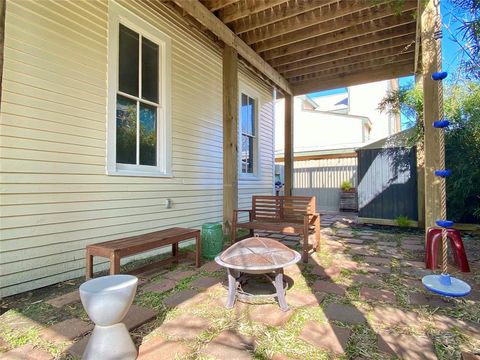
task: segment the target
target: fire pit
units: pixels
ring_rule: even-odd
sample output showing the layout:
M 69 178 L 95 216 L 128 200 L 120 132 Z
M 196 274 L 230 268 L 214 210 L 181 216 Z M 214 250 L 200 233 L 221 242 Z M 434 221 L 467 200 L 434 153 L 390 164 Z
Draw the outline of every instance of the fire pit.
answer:
M 274 239 L 255 237 L 245 239 L 236 243 L 231 246 L 221 254 L 215 258 L 216 262 L 227 269 L 228 279 L 228 296 L 226 308 L 232 308 L 239 293 L 240 278 L 242 273 L 251 274 L 262 274 L 275 273 L 274 279 L 272 282 L 276 290 L 276 295 L 281 310 L 286 311 L 289 309 L 285 299 L 285 291 L 283 279 L 283 269 L 298 262 L 301 258 L 300 254 Z

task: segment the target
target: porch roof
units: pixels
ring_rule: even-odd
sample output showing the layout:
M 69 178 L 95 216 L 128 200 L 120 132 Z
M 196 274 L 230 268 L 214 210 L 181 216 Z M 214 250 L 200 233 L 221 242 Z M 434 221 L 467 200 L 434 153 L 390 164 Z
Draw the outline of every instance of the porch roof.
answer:
M 236 47 L 240 55 L 269 78 L 279 87 L 281 91 L 298 95 L 328 89 L 393 78 L 413 74 L 419 46 L 416 15 L 418 4 L 417 0 L 392 1 L 368 0 L 173 0 L 176 4 L 227 44 Z

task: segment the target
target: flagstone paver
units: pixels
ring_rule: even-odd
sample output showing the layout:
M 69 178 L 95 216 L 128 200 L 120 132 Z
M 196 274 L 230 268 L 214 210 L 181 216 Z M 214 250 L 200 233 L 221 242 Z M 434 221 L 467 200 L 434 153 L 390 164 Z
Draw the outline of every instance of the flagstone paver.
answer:
M 352 330 L 346 328 L 342 328 L 329 324 L 321 324 L 312 320 L 306 323 L 299 337 L 301 339 L 320 349 L 330 351 L 339 354 L 343 354 L 345 351 L 347 342 Z
M 480 353 L 479 351 L 478 355 L 472 353 L 462 352 L 461 357 L 462 355 L 462 360 L 480 360 Z
M 453 305 L 445 298 L 440 296 L 427 294 L 419 292 L 410 292 L 409 295 L 409 303 L 413 305 L 429 305 L 435 307 L 449 307 Z
M 136 328 L 151 320 L 156 317 L 157 311 L 147 308 L 132 304 L 126 316 L 122 321 L 126 326 L 129 331 Z
M 199 334 L 208 329 L 210 325 L 210 321 L 204 318 L 189 314 L 184 314 L 176 318 L 161 325 L 159 329 L 163 334 L 176 340 L 194 340 Z
M 20 331 L 27 330 L 33 328 L 37 328 L 41 327 L 41 324 L 20 313 L 16 312 L 9 311 L 3 315 L 1 320 L 2 324 L 13 330 L 22 330 Z
M 325 308 L 324 312 L 326 316 L 330 321 L 333 320 L 351 324 L 361 324 L 366 323 L 366 319 L 364 314 L 360 310 L 353 306 L 335 303 L 331 303 Z
M 356 262 L 351 260 L 339 259 L 334 259 L 331 264 L 331 266 L 337 267 L 341 269 L 355 270 L 359 268 L 359 264 Z
M 386 326 L 395 325 L 410 327 L 417 327 L 421 325 L 420 319 L 418 314 L 414 312 L 410 311 L 404 311 L 400 309 L 389 306 L 376 306 L 373 311 L 371 315 L 371 321 L 373 324 Z
M 167 298 L 162 302 L 168 307 L 176 307 L 174 306 L 182 307 L 196 304 L 207 297 L 204 293 L 200 294 L 195 290 L 183 290 L 173 294 Z M 199 295 L 203 295 L 203 297 Z
M 365 242 L 364 240 L 355 238 L 345 238 L 347 239 L 343 239 L 343 243 L 344 242 L 348 244 L 364 244 Z
M 352 280 L 356 283 L 360 283 L 372 285 L 373 284 L 377 284 L 381 283 L 381 279 L 376 275 L 374 275 L 368 274 L 370 275 L 357 274 L 352 277 Z
M 78 290 L 72 292 L 70 292 L 46 301 L 46 303 L 47 303 L 57 308 L 62 308 L 63 306 L 77 302 L 80 302 L 80 295 Z
M 401 263 L 402 266 L 407 266 L 421 269 L 425 269 L 425 262 L 421 261 L 406 260 L 402 260 Z
M 68 353 L 76 358 L 81 359 L 82 356 L 90 338 L 90 335 L 87 335 L 68 347 L 66 350 Z
M 312 290 L 316 291 L 334 294 L 338 295 L 343 296 L 345 295 L 346 291 L 345 287 L 342 286 L 337 284 L 326 281 L 321 280 L 317 280 L 312 286 Z
M 172 289 L 176 286 L 177 282 L 173 280 L 167 279 L 162 279 L 154 282 L 150 282 L 150 283 L 142 287 L 142 291 L 148 291 L 152 292 L 161 293 L 168 291 Z
M 187 354 L 191 351 L 184 343 L 177 341 L 168 341 L 158 335 L 157 337 L 148 341 L 144 343 L 140 346 L 137 360 L 174 360 Z
M 287 304 L 291 306 L 297 307 L 308 306 L 318 306 L 322 302 L 326 295 L 325 293 L 315 293 L 315 294 L 296 291 L 292 291 L 287 293 L 286 298 Z
M 424 245 L 408 244 L 408 243 L 406 244 L 402 244 L 401 247 L 402 249 L 410 251 L 423 251 L 425 250 Z
M 365 256 L 363 260 L 369 264 L 380 265 L 390 265 L 391 261 L 390 258 L 378 257 L 369 256 Z
M 255 306 L 253 310 L 250 311 L 249 318 L 252 321 L 259 322 L 268 325 L 272 326 L 279 327 L 283 326 L 290 318 L 293 314 L 293 311 L 291 309 L 287 311 L 282 311 L 277 304 L 269 304 L 267 305 L 259 305 Z
M 192 270 L 177 270 L 165 274 L 164 277 L 168 279 L 177 281 L 181 281 L 196 274 L 196 271 Z
M 436 328 L 442 331 L 446 331 L 455 328 L 466 334 L 475 338 L 480 339 L 480 324 L 466 321 L 449 317 L 445 315 L 433 315 L 433 323 Z
M 386 302 L 393 303 L 396 301 L 395 295 L 393 292 L 386 290 L 370 288 L 366 287 L 362 287 L 360 290 L 360 297 L 365 300 L 372 301 L 382 301 Z
M 397 242 L 395 241 L 377 241 L 376 243 L 377 247 L 385 246 L 386 247 L 395 247 L 397 246 Z
M 72 340 L 92 330 L 93 329 L 93 325 L 79 319 L 74 318 L 72 319 L 68 319 L 44 329 L 40 332 L 40 336 L 44 339 L 48 341 L 56 344 Z
M 204 354 L 215 359 L 222 360 L 226 359 L 247 360 L 253 359 L 251 352 L 254 350 L 255 346 L 254 339 L 234 331 L 226 330 L 221 333 L 209 343 L 203 351 Z
M 29 344 L 26 344 L 11 350 L 5 353 L 0 353 L 0 360 L 19 360 L 23 359 L 28 360 L 51 360 L 55 358 L 50 354 L 40 349 Z
M 387 274 L 391 273 L 391 269 L 387 267 L 383 266 L 375 266 L 369 265 L 371 266 L 363 266 L 358 269 L 366 271 L 372 273 L 383 274 Z
M 403 335 L 384 333 L 378 335 L 378 346 L 380 351 L 399 357 L 404 360 L 436 360 L 437 358 L 434 352 L 432 341 L 427 337 L 408 335 Z
M 220 283 L 221 280 L 219 278 L 209 277 L 200 277 L 192 282 L 189 286 L 203 290 L 210 288 Z
M 311 274 L 316 275 L 322 278 L 334 278 L 340 276 L 341 272 L 340 268 L 334 266 L 326 268 L 321 267 L 319 266 L 315 266 L 311 272 Z
M 214 261 L 209 261 L 200 267 L 200 271 L 213 272 L 214 272 L 219 270 L 223 268 Z

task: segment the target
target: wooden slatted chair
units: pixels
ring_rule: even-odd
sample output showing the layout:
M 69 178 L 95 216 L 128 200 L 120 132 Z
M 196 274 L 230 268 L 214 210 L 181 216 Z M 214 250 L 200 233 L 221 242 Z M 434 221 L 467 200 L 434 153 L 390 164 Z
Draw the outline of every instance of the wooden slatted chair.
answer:
M 288 234 L 300 234 L 303 241 L 302 250 L 302 259 L 304 263 L 308 262 L 309 238 L 309 234 L 314 234 L 314 242 L 313 247 L 316 252 L 320 244 L 320 216 L 316 211 L 316 197 L 294 196 L 252 196 L 252 209 L 246 210 L 234 210 L 232 225 L 232 243 L 236 241 L 236 234 L 237 228 L 244 228 L 250 230 L 250 235 L 253 236 L 254 230 L 275 231 Z M 238 222 L 238 215 L 242 212 L 249 212 L 249 222 Z

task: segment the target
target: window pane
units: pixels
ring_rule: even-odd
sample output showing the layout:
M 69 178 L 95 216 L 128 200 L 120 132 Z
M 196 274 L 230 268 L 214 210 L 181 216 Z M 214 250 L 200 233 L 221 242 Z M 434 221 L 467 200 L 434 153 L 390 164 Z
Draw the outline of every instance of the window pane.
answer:
M 157 165 L 157 161 L 156 157 L 157 153 L 157 130 L 156 107 L 148 106 L 150 105 L 140 104 L 140 165 L 148 165 L 155 166 Z
M 255 105 L 255 101 L 253 98 L 249 98 L 249 111 L 250 111 L 249 115 L 250 125 L 249 125 L 251 130 L 250 133 L 250 134 L 254 136 L 255 134 L 255 116 L 256 112 Z
M 138 34 L 122 25 L 120 25 L 119 40 L 119 90 L 130 95 L 138 96 L 138 85 L 139 79 L 138 75 L 139 67 L 139 52 L 138 48 L 139 44 L 139 36 Z
M 241 112 L 241 129 L 242 133 L 249 134 L 251 134 L 252 128 L 251 130 L 250 109 L 248 97 L 244 94 L 242 94 L 241 99 L 242 97 Z
M 242 172 L 245 173 L 253 173 L 253 140 L 255 140 L 251 137 L 246 135 L 242 135 L 242 154 L 241 152 L 242 160 Z
M 142 38 L 142 98 L 148 100 L 155 102 L 158 102 L 158 80 L 159 46 L 156 44 L 145 38 Z
M 137 134 L 136 125 L 137 119 L 136 108 L 136 102 L 127 98 L 121 96 L 117 96 L 116 121 L 117 125 L 116 136 L 116 163 L 136 164 L 136 132 Z

